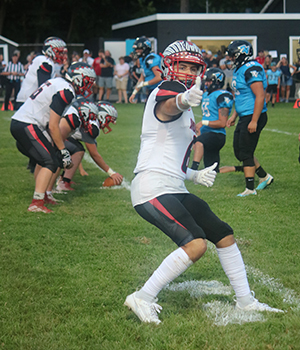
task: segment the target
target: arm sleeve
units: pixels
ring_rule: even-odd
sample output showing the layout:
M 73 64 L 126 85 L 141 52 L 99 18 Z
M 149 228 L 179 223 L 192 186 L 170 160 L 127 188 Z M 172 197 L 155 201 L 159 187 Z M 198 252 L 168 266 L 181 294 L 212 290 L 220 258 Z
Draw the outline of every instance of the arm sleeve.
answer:
M 75 130 L 81 126 L 81 123 L 80 119 L 77 114 L 72 113 L 64 116 L 64 117 L 68 123 L 71 129 L 71 130 Z
M 64 110 L 72 101 L 74 97 L 74 95 L 70 90 L 66 89 L 59 91 L 53 96 L 51 105 L 50 106 L 51 109 L 56 113 L 61 116 L 62 115 Z
M 186 89 L 184 85 L 179 82 L 175 81 L 165 81 L 161 83 L 158 88 L 159 90 L 156 96 L 156 102 L 159 102 L 167 100 L 174 97 L 178 94 L 186 91 Z
M 220 94 L 217 98 L 217 103 L 219 108 L 228 108 L 229 110 L 229 115 L 233 105 L 233 97 L 231 93 L 227 92 L 224 93 Z
M 263 68 L 260 66 L 256 65 L 249 68 L 245 71 L 245 80 L 248 85 L 250 85 L 255 82 L 262 81 L 263 81 L 263 75 L 262 77 L 263 72 Z
M 42 85 L 45 82 L 51 78 L 52 70 L 52 66 L 50 65 L 46 62 L 44 62 L 39 68 L 37 71 L 38 82 L 38 86 Z

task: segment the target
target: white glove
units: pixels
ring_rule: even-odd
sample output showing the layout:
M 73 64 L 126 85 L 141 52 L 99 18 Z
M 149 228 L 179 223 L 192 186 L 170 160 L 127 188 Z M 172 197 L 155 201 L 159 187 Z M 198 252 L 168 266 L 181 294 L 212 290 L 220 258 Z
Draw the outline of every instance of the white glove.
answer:
M 61 158 L 63 166 L 63 168 L 65 168 L 70 169 L 73 165 L 70 153 L 66 148 L 61 150 L 60 149 Z
M 203 185 L 207 187 L 211 187 L 213 184 L 217 173 L 214 169 L 217 167 L 218 163 L 216 161 L 213 165 L 204 169 L 199 171 L 195 171 L 189 168 L 188 167 L 187 175 L 187 179 L 190 180 L 194 181 L 195 184 L 199 184 Z
M 201 79 L 199 76 L 197 76 L 195 85 L 190 89 L 181 94 L 181 103 L 185 106 L 191 107 L 195 107 L 199 106 L 202 100 L 203 91 L 201 89 L 200 91 Z
M 142 81 L 141 82 L 137 84 L 136 88 L 139 89 L 140 89 L 145 86 L 148 86 L 150 84 L 148 82 Z

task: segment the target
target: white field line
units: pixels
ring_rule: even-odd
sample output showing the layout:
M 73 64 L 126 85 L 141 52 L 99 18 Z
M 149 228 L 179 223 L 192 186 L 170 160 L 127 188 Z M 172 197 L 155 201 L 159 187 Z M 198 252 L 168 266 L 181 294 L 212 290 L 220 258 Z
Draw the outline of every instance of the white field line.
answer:
M 218 326 L 225 326 L 228 324 L 240 324 L 248 322 L 263 322 L 265 319 L 261 313 L 257 311 L 248 312 L 240 310 L 236 310 L 233 303 L 218 301 L 217 300 L 203 305 L 203 308 L 206 312 L 208 317 L 213 320 L 214 324 Z M 165 288 L 169 290 L 177 292 L 183 291 L 187 291 L 191 297 L 197 298 L 201 298 L 206 295 L 233 295 L 233 290 L 231 286 L 227 286 L 218 281 L 195 281 L 193 280 L 180 283 L 172 283 Z M 288 306 L 292 309 L 300 309 L 300 298 L 294 290 L 284 287 L 282 283 L 257 269 L 250 266 L 246 266 L 247 275 L 252 277 L 255 281 L 268 288 L 270 292 L 278 294 L 282 298 L 283 302 L 289 304 Z M 208 242 L 208 249 L 207 254 L 217 255 L 213 244 Z M 277 307 L 274 305 L 269 305 L 272 307 Z
M 250 312 L 244 312 L 240 310 L 236 310 L 233 303 L 217 301 L 213 301 L 203 305 L 203 308 L 207 314 L 208 317 L 213 320 L 214 324 L 218 326 L 225 326 L 228 324 L 240 324 L 248 322 L 262 322 L 265 320 L 264 315 L 256 311 Z M 231 286 L 227 286 L 218 281 L 192 281 L 194 280 L 181 283 L 172 283 L 166 287 L 166 289 L 178 292 L 186 290 L 192 296 L 190 297 L 200 298 L 206 295 L 229 295 L 233 294 L 233 290 Z M 276 293 L 292 308 L 299 309 L 300 307 L 300 298 L 294 290 L 284 287 L 282 283 L 269 275 L 263 273 L 259 270 L 250 266 L 246 266 L 247 274 L 252 277 L 255 281 L 268 288 L 271 292 Z M 102 189 L 114 189 L 125 188 L 130 191 L 130 183 L 124 179 L 121 186 L 114 186 L 109 188 L 99 187 Z M 217 255 L 214 245 L 208 242 L 208 249 L 207 254 Z M 288 135 L 297 136 L 298 134 L 289 133 L 274 129 L 264 129 L 271 132 L 281 133 Z M 102 171 L 88 154 L 85 154 L 84 159 L 88 162 L 95 165 Z M 271 305 L 273 307 L 277 306 Z
M 277 129 L 273 129 L 265 128 L 262 130 L 266 131 L 282 134 L 288 135 L 291 136 L 297 136 L 300 134 L 298 133 L 294 133 L 283 131 Z M 199 115 L 194 113 L 195 117 L 197 117 L 201 119 L 202 117 L 202 115 Z

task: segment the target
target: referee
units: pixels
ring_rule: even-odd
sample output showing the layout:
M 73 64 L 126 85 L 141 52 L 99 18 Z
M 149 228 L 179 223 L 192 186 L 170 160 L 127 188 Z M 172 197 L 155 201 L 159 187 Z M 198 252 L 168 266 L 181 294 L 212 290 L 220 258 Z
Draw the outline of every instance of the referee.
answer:
M 21 76 L 24 76 L 25 74 L 24 66 L 19 62 L 18 63 L 18 58 L 19 58 L 17 53 L 13 53 L 12 59 L 7 65 L 4 70 L 1 74 L 7 77 L 6 82 L 5 106 L 5 108 L 6 112 L 8 109 L 10 98 L 12 94 L 13 89 L 14 91 L 14 106 L 15 108 L 16 97 L 20 89 L 21 83 L 21 79 L 20 81 Z

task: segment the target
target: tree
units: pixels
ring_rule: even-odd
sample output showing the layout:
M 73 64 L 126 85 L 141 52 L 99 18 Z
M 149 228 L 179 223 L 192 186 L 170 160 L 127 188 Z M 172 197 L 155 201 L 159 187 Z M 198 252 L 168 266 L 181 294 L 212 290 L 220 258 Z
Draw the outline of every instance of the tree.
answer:
M 180 13 L 189 13 L 189 0 L 180 0 Z

